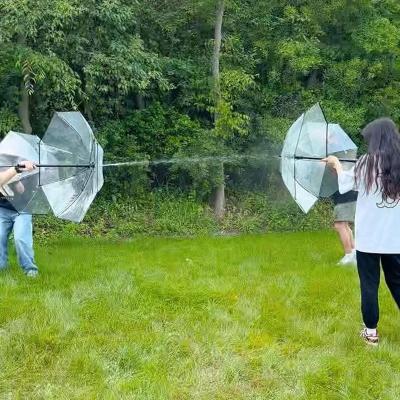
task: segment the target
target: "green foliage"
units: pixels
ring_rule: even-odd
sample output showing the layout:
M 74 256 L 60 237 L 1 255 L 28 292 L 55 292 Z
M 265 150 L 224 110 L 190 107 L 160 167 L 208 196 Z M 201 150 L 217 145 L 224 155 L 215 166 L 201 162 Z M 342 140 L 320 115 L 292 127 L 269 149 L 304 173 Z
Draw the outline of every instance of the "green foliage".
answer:
M 246 135 L 249 121 L 249 117 L 240 113 L 234 111 L 234 106 L 229 102 L 221 99 L 216 107 L 210 107 L 210 110 L 214 112 L 218 115 L 218 119 L 215 125 L 215 131 L 216 135 L 222 138 L 230 138 L 233 134 Z
M 388 19 L 384 17 L 377 17 L 370 20 L 353 33 L 353 37 L 355 41 L 366 53 L 389 54 L 397 55 L 399 50 L 400 34 L 400 29 L 396 26 Z
M 84 67 L 84 71 L 86 82 L 86 93 L 89 98 L 94 98 L 99 95 L 105 100 L 103 112 L 107 115 L 111 115 L 116 112 L 122 114 L 123 110 L 120 103 L 123 102 L 125 97 L 133 92 L 137 92 L 142 93 L 150 89 L 152 84 L 155 82 L 160 90 L 164 91 L 172 88 L 167 79 L 163 76 L 159 62 L 156 56 L 147 52 L 143 48 L 142 42 L 138 37 L 134 37 L 126 44 L 119 42 L 111 43 L 109 53 L 96 52 L 92 55 L 89 63 Z
M 142 157 L 150 157 L 154 159 L 172 156 L 180 150 L 185 148 L 197 138 L 202 132 L 201 126 L 197 120 L 191 118 L 172 107 L 164 106 L 157 101 L 145 108 L 140 110 L 135 110 L 122 119 L 109 121 L 103 125 L 99 131 L 99 137 L 101 142 L 106 148 L 108 159 L 114 161 L 120 159 L 142 159 Z
M 29 66 L 30 70 L 28 77 L 31 81 L 33 79 L 33 85 L 30 94 L 33 94 L 35 83 L 39 88 L 40 95 L 46 98 L 47 102 L 43 101 L 40 103 L 41 107 L 46 106 L 55 109 L 59 109 L 70 108 L 77 109 L 76 99 L 80 92 L 80 81 L 78 76 L 64 60 L 54 55 L 45 55 L 35 52 L 29 52 L 22 65 L 22 74 L 24 70 L 24 65 Z
M 207 130 L 213 128 L 212 114 L 217 113 L 218 118 L 214 133 L 229 145 L 233 138 L 245 147 L 247 141 L 236 138 L 263 134 L 250 130 L 257 119 L 286 118 L 290 120 L 312 103 L 320 100 L 340 104 L 350 112 L 340 116 L 350 121 L 353 108 L 366 110 L 362 120 L 357 113 L 352 129 L 357 130 L 370 118 L 384 111 L 398 118 L 393 94 L 399 81 L 398 47 L 400 36 L 400 10 L 395 0 L 377 2 L 334 0 L 309 0 L 299 3 L 274 1 L 267 3 L 227 1 L 223 25 L 223 37 L 221 59 L 221 103 L 214 109 L 209 79 L 212 36 L 216 3 L 208 0 L 195 3 L 188 0 L 170 3 L 164 2 L 88 1 L 78 6 L 75 0 L 59 0 L 52 2 L 40 0 L 33 9 L 26 0 L 6 1 L 2 3 L 0 29 L 0 51 L 4 56 L 0 64 L 0 85 L 19 88 L 17 76 L 23 80 L 35 103 L 34 119 L 40 119 L 41 114 L 48 116 L 56 108 L 81 108 L 101 127 L 109 120 L 129 117 L 134 110 L 160 103 L 165 110 L 173 109 L 181 115 L 189 114 L 190 121 Z M 162 153 L 166 139 L 155 130 L 147 135 Z M 16 89 L 0 96 L 2 104 L 15 106 Z M 181 146 L 188 145 L 184 139 Z
M 10 130 L 14 130 L 18 129 L 20 123 L 19 120 L 18 116 L 9 109 L 10 108 L 2 107 L 4 108 L 0 108 L 0 137 L 4 137 Z
M 209 234 L 222 235 L 233 235 L 251 233 L 291 231 L 311 231 L 331 228 L 332 222 L 332 205 L 328 202 L 322 202 L 305 217 L 300 209 L 287 198 L 276 199 L 261 192 L 237 192 L 229 191 L 226 216 L 220 220 L 214 220 L 211 208 L 198 199 L 198 195 L 194 191 L 187 194 L 180 192 L 169 192 L 164 190 L 144 193 L 130 193 L 129 199 L 124 196 L 116 197 L 111 202 L 108 195 L 103 195 L 90 210 L 84 221 L 80 224 L 68 223 L 52 217 L 36 216 L 35 221 L 35 236 L 38 241 L 56 237 L 72 237 L 81 236 L 119 238 L 131 238 L 137 236 L 196 236 Z M 109 193 L 107 187 L 104 193 Z
M 323 59 L 320 53 L 321 51 L 318 42 L 314 43 L 313 41 L 303 41 L 305 42 L 295 41 L 290 39 L 280 44 L 279 48 L 280 54 L 289 64 L 294 71 L 305 75 L 320 67 L 323 63 Z
M 362 126 L 364 121 L 365 121 L 368 110 L 369 109 L 362 105 L 354 106 L 350 111 L 345 102 L 341 101 L 327 100 L 322 102 L 323 107 L 329 121 L 340 121 L 340 124 L 343 128 L 352 138 L 357 144 L 361 144 L 361 139 L 359 133 L 360 126 Z
M 217 2 L 213 0 L 145 0 L 88 0 L 84 2 L 72 0 L 2 0 L 0 10 L 0 129 L 2 135 L 11 128 L 18 129 L 21 124 L 17 118 L 23 90 L 28 91 L 30 117 L 34 132 L 43 133 L 53 111 L 77 109 L 84 113 L 104 146 L 107 161 L 142 160 L 142 165 L 106 171 L 107 184 L 102 192 L 103 200 L 119 205 L 133 198 L 142 198 L 152 191 L 167 190 L 193 196 L 206 210 L 213 188 L 235 175 L 237 188 L 246 191 L 251 185 L 244 184 L 244 175 L 238 172 L 242 166 L 207 159 L 196 163 L 177 162 L 173 165 L 146 165 L 146 160 L 172 158 L 226 157 L 269 150 L 277 156 L 289 125 L 307 108 L 318 101 L 322 103 L 330 122 L 340 123 L 358 145 L 362 144 L 360 130 L 371 119 L 386 115 L 400 123 L 400 64 L 399 60 L 400 26 L 400 6 L 397 0 L 368 1 L 364 0 L 247 1 L 226 0 L 223 20 L 218 101 L 211 76 L 211 63 Z M 239 225 L 242 231 L 268 229 L 266 217 L 277 227 L 277 219 L 266 211 L 259 215 L 250 213 L 243 202 L 231 202 L 234 212 L 228 208 L 228 215 L 234 216 L 227 226 Z M 284 228 L 285 214 L 295 218 L 290 209 L 277 212 Z M 255 167 L 248 165 L 249 174 Z

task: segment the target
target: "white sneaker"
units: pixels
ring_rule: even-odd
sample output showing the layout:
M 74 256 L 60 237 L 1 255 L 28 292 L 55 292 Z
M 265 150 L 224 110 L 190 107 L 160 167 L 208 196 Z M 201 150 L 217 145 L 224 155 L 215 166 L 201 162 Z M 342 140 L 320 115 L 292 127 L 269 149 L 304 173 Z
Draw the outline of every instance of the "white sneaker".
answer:
M 352 265 L 353 263 L 356 267 L 357 265 L 357 260 L 356 251 L 357 250 L 353 249 L 352 254 L 353 260 Z
M 346 254 L 345 255 L 338 263 L 338 265 L 355 265 L 356 263 L 356 254 L 354 250 L 350 253 Z
M 379 337 L 377 329 L 375 333 L 376 334 L 368 334 L 367 332 L 367 328 L 363 328 L 360 334 L 360 335 L 364 340 L 367 344 L 374 346 L 378 346 L 379 342 Z

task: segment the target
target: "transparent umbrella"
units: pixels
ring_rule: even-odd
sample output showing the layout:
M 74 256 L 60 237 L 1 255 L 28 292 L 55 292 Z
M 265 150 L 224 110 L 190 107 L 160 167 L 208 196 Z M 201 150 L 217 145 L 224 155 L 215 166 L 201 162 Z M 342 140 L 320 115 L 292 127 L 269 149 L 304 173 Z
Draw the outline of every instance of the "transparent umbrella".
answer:
M 83 219 L 92 202 L 104 183 L 103 176 L 103 150 L 97 142 L 89 125 L 79 112 L 62 112 L 55 113 L 46 132 L 41 140 L 36 136 L 13 132 L 9 133 L 0 144 L 0 170 L 17 164 L 24 160 L 34 161 L 38 167 L 35 171 L 19 175 L 1 189 L 3 194 L 19 212 L 26 212 L 34 214 L 42 214 L 52 211 L 58 218 L 79 222 Z
M 295 201 L 306 214 L 320 197 L 328 197 L 338 191 L 337 178 L 334 172 L 321 159 L 330 155 L 336 155 L 343 163 L 345 168 L 351 167 L 356 160 L 357 147 L 338 124 L 328 124 L 320 105 L 316 104 L 298 118 L 290 128 L 286 136 L 281 156 L 281 173 L 284 182 Z
M 38 169 L 31 172 L 27 172 L 17 176 L 1 188 L 1 192 L 12 204 L 18 211 L 30 213 L 44 214 L 50 211 L 50 206 L 39 183 L 39 171 Z M 30 160 L 38 164 L 40 163 L 39 150 L 41 140 L 39 137 L 16 132 L 9 132 L 5 138 L 0 142 L 0 171 L 19 164 L 24 160 Z
M 54 115 L 41 143 L 41 154 L 45 154 L 45 164 L 52 164 L 57 159 L 57 165 L 41 168 L 40 183 L 53 212 L 57 217 L 79 222 L 83 219 L 93 200 L 103 185 L 103 150 L 97 142 L 89 125 L 80 112 L 62 112 Z

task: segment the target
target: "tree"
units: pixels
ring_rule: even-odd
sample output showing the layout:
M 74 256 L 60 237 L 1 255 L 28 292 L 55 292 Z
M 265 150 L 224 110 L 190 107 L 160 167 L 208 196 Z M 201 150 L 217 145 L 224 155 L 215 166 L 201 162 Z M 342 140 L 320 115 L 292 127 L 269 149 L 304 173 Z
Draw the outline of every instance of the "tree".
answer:
M 59 98 L 58 102 L 74 108 L 75 93 L 79 90 L 79 81 L 74 73 L 61 57 L 53 51 L 58 42 L 63 40 L 68 25 L 74 18 L 76 11 L 73 4 L 66 0 L 51 1 L 47 0 L 38 0 L 33 8 L 29 0 L 4 0 L 2 3 L 0 19 L 0 51 L 6 57 L 5 62 L 9 68 L 3 72 L 1 79 L 6 80 L 8 84 L 17 88 L 13 93 L 19 93 L 18 112 L 23 130 L 28 133 L 32 133 L 31 115 L 35 100 L 36 91 L 40 91 L 42 96 L 45 92 L 54 94 Z
M 218 0 L 217 5 L 215 22 L 214 33 L 214 45 L 212 59 L 212 78 L 213 82 L 212 87 L 215 111 L 214 112 L 214 122 L 215 126 L 218 126 L 219 114 L 219 110 L 221 106 L 220 70 L 220 63 L 222 35 L 222 30 L 223 18 L 225 7 L 225 0 Z M 219 219 L 224 215 L 225 197 L 224 166 L 222 161 L 218 166 L 217 173 L 217 178 L 219 181 L 214 190 L 214 195 L 213 206 L 215 214 Z

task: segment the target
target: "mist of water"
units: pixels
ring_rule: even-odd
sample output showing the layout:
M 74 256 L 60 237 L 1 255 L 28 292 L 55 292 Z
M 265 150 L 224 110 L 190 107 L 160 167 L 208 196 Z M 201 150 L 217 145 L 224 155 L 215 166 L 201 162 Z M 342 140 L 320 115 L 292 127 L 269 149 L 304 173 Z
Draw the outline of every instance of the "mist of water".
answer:
M 149 160 L 139 160 L 120 162 L 115 162 L 105 163 L 102 167 L 109 167 L 132 166 L 142 166 L 167 164 L 192 164 L 204 162 L 208 162 L 210 163 L 214 162 L 233 163 L 242 160 L 261 160 L 271 158 L 272 157 L 265 153 L 263 154 L 251 154 L 241 155 L 219 156 L 190 157 L 174 158 L 169 159 Z M 278 156 L 271 156 L 274 158 L 278 158 Z

